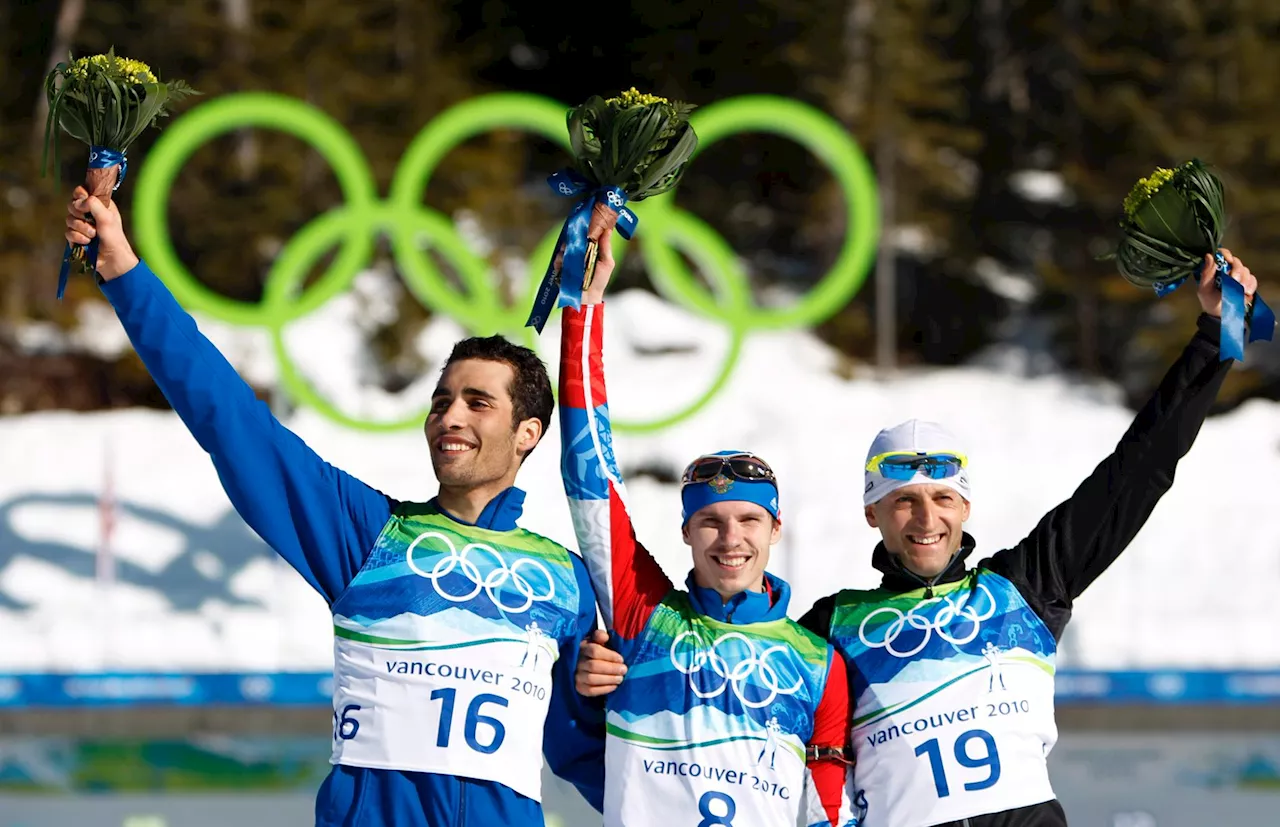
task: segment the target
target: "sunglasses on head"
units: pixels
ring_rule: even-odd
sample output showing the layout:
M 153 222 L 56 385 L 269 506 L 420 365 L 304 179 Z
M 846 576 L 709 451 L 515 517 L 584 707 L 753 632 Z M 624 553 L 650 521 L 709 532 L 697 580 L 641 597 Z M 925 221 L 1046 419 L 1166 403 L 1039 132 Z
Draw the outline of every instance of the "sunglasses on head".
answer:
M 751 454 L 741 453 L 729 455 L 714 455 L 701 457 L 695 460 L 686 468 L 682 477 L 682 487 L 691 484 L 708 482 L 723 474 L 743 481 L 765 481 L 776 482 L 774 472 L 767 463 Z
M 918 475 L 931 479 L 945 479 L 956 475 L 967 466 L 967 457 L 961 453 L 895 451 L 876 455 L 867 462 L 865 470 L 895 480 L 908 480 Z

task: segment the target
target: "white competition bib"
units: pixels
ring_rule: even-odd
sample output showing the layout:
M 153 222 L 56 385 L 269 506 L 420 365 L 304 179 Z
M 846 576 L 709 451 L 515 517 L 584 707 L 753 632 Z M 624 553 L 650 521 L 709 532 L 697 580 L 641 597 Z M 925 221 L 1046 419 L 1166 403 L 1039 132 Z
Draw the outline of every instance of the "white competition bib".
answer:
M 852 740 L 856 755 L 854 781 L 859 804 L 866 807 L 861 827 L 927 827 L 1041 803 L 1054 798 L 1045 761 L 1058 736 L 1053 712 L 1056 639 L 1009 580 L 982 568 L 960 581 L 906 594 L 881 590 L 841 592 L 837 595 L 830 638 L 850 663 L 854 697 Z
M 500 640 L 462 648 L 443 648 L 427 651 L 399 651 L 377 648 L 339 637 L 335 645 L 334 744 L 331 763 L 366 767 L 437 773 L 496 781 L 532 799 L 541 801 L 542 733 L 551 691 L 551 668 L 559 652 L 545 640 Z
M 688 748 L 666 749 L 613 737 L 606 740 L 606 765 L 605 824 L 610 827 L 789 827 L 797 823 L 805 791 L 803 747 L 793 735 L 779 734 L 739 741 L 721 732 L 707 739 L 713 744 Z M 703 717 L 701 709 L 690 712 L 690 731 L 700 732 L 696 719 Z M 610 712 L 610 722 L 626 720 Z
M 1003 653 L 1002 664 L 970 674 L 904 711 L 876 718 L 852 730 L 856 754 L 855 785 L 867 794 L 868 810 L 860 827 L 925 827 L 1040 803 L 1055 798 L 1048 777 L 1046 758 L 1057 736 L 1053 713 L 1053 677 L 1037 665 L 1020 661 L 1017 651 Z
M 571 553 L 552 541 L 523 530 L 497 531 L 456 523 L 429 504 L 400 505 L 360 571 L 331 607 L 334 623 L 333 764 L 441 774 L 496 782 L 540 802 L 543 736 L 551 689 L 551 671 L 561 644 L 576 631 L 581 599 Z
M 805 745 L 813 733 L 815 711 L 821 701 L 832 654 L 827 642 L 786 618 L 737 626 L 697 614 L 686 592 L 671 591 L 656 609 L 642 634 L 623 648 L 629 674 L 609 699 L 604 820 L 606 827 L 767 827 L 795 825 L 806 808 Z

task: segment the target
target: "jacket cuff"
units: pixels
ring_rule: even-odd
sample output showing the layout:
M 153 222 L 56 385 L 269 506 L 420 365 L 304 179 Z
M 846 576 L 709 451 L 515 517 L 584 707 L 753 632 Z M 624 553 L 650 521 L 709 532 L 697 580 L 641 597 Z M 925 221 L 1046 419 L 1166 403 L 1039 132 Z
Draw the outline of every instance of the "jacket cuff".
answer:
M 1221 319 L 1202 311 L 1197 320 L 1197 330 L 1195 338 L 1211 344 L 1216 351 L 1220 347 Z

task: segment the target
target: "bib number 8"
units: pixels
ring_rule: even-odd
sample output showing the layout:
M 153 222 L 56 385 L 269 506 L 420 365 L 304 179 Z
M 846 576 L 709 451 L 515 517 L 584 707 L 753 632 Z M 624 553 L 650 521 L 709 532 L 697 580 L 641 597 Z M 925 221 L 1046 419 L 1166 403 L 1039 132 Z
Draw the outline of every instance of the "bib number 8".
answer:
M 997 783 L 1001 774 L 1001 765 L 995 741 L 989 732 L 982 730 L 969 730 L 960 735 L 955 741 L 953 749 L 955 760 L 963 767 L 970 769 L 988 768 L 987 778 L 964 783 L 965 791 L 976 791 L 989 788 Z M 946 775 L 938 739 L 934 738 L 920 745 L 915 751 L 916 756 L 928 756 L 938 797 L 943 798 L 950 796 L 950 788 Z M 983 751 L 976 757 L 970 753 L 969 744 L 975 740 L 983 742 Z
M 732 827 L 732 820 L 736 813 L 736 803 L 729 795 L 719 792 L 708 791 L 702 795 L 698 803 L 698 812 L 703 818 L 698 822 L 697 827 Z M 711 807 L 712 803 L 721 804 L 724 808 L 724 813 L 720 814 L 713 812 Z

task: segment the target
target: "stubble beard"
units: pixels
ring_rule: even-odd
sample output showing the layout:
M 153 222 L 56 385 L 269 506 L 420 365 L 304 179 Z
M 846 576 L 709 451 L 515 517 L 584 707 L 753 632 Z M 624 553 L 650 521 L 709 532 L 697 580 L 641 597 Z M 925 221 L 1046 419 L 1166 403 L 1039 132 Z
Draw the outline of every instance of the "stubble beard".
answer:
M 492 446 L 473 449 L 470 456 L 461 462 L 438 463 L 433 460 L 433 465 L 438 483 L 444 487 L 467 489 L 476 488 L 499 481 L 507 475 L 509 468 L 504 466 L 500 458 L 508 448 L 514 455 L 514 438 L 509 446 Z

